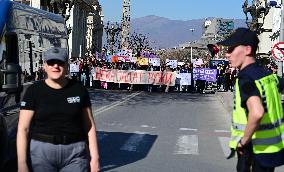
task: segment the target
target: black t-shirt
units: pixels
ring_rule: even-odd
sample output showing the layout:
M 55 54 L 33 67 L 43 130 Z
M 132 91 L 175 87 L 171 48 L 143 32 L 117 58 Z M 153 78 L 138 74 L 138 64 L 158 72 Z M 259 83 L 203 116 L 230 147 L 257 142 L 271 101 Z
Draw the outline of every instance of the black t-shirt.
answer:
M 241 100 L 241 106 L 247 110 L 247 106 L 246 104 L 248 99 L 252 96 L 257 96 L 261 97 L 260 93 L 254 81 L 262 78 L 266 76 L 271 74 L 272 73 L 256 63 L 254 63 L 247 66 L 239 72 L 238 76 Z M 258 162 L 259 162 L 264 166 L 276 166 L 284 164 L 284 148 L 283 150 L 277 153 L 267 154 L 258 154 L 254 155 L 254 156 Z M 278 77 L 279 81 L 278 87 L 279 91 L 283 90 L 284 86 L 284 80 Z
M 247 109 L 246 103 L 249 97 L 253 96 L 257 96 L 261 97 L 260 94 L 260 93 L 256 86 L 254 81 L 262 78 L 272 73 L 264 69 L 260 66 L 255 63 L 254 63 L 247 66 L 239 72 L 238 77 L 237 77 L 239 80 L 239 85 L 241 100 L 241 106 L 246 109 Z
M 253 96 L 257 96 L 261 97 L 260 94 L 259 90 L 258 90 L 254 81 L 262 78 L 271 74 L 271 72 L 261 66 L 260 66 L 256 63 L 254 63 L 247 66 L 239 72 L 238 76 L 239 82 L 240 93 L 241 99 L 241 104 L 243 108 L 247 109 L 246 103 L 249 97 Z M 279 92 L 284 89 L 284 81 L 283 79 L 278 77 L 279 81 L 279 82 L 278 86 Z
M 83 115 L 82 111 L 84 107 L 92 106 L 91 104 L 88 92 L 85 87 L 78 83 L 74 81 L 68 80 L 68 84 L 64 88 L 60 89 L 54 89 L 48 86 L 44 81 L 40 81 L 35 83 L 28 88 L 25 94 L 21 103 L 21 109 L 29 110 L 33 110 L 35 113 L 32 122 L 31 129 L 31 133 L 35 133 L 46 134 L 51 135 L 80 136 L 84 135 L 83 120 Z

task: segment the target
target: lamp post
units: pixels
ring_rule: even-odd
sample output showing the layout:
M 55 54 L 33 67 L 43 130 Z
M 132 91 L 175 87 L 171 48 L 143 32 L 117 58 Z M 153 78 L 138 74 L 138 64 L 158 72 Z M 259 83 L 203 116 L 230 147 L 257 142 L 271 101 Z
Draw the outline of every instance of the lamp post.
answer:
M 192 53 L 193 49 L 191 44 L 193 43 L 190 43 L 190 55 L 191 53 L 190 57 L 190 61 L 192 64 L 192 57 L 193 59 Z M 192 28 L 190 30 L 192 34 L 195 29 L 193 28 Z

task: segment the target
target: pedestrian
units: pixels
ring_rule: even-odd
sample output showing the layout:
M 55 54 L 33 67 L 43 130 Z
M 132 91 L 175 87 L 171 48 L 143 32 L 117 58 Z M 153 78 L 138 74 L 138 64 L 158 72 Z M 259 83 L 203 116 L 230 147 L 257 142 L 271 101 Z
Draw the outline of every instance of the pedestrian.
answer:
M 248 172 L 252 170 L 252 172 L 273 172 L 276 167 L 284 164 L 284 136 L 283 111 L 281 101 L 281 96 L 280 92 L 283 88 L 283 81 L 276 75 L 269 72 L 263 67 L 258 65 L 255 58 L 259 41 L 256 33 L 246 28 L 238 28 L 235 32 L 230 35 L 227 39 L 218 43 L 217 44 L 229 47 L 226 53 L 226 56 L 233 67 L 238 67 L 240 71 L 236 79 L 234 95 L 234 106 L 232 115 L 231 140 L 229 144 L 232 150 L 237 152 L 238 157 L 237 168 L 237 172 Z
M 35 83 L 28 88 L 20 105 L 20 109 L 17 138 L 18 172 L 24 172 L 28 171 L 29 159 L 31 164 L 30 170 L 37 172 L 88 172 L 86 171 L 97 172 L 99 169 L 99 159 L 95 125 L 93 117 L 89 95 L 84 86 L 73 80 L 69 80 L 65 76 L 67 73 L 67 50 L 62 48 L 52 48 L 44 52 L 44 69 L 47 75 L 46 79 Z

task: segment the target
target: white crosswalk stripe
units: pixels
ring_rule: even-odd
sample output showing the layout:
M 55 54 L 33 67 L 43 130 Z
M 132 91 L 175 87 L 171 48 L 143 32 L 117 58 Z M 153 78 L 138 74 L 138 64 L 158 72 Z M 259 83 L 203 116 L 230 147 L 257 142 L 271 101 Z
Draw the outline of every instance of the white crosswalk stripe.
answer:
M 219 140 L 223 151 L 225 157 L 227 157 L 230 153 L 230 149 L 228 145 L 229 145 L 230 138 L 228 137 L 218 137 Z
M 179 138 L 177 140 L 177 145 L 176 143 L 174 154 L 184 154 L 182 155 L 188 154 L 193 155 L 197 155 L 199 154 L 198 147 L 198 139 L 197 135 L 181 135 L 183 136 L 179 136 Z
M 199 149 L 199 144 L 204 144 L 199 142 L 199 136 L 197 135 L 179 135 L 176 140 L 175 144 L 173 146 L 173 154 L 178 155 L 198 155 L 200 154 Z M 126 140 L 125 141 L 119 149 L 123 151 L 135 152 L 139 152 L 142 151 L 143 147 L 148 145 L 145 145 L 149 133 L 136 131 Z M 217 139 L 219 144 L 218 145 L 222 148 L 217 150 L 221 150 L 223 151 L 219 153 L 222 154 L 226 157 L 230 154 L 230 150 L 228 145 L 229 143 L 230 137 L 221 137 L 216 136 L 215 138 Z M 108 139 L 109 134 L 103 133 L 101 133 L 97 135 L 99 143 L 100 141 L 101 143 L 104 139 Z M 206 144 L 208 143 L 203 143 Z
M 136 132 L 134 132 L 136 133 L 130 136 L 130 137 L 120 149 L 120 150 L 133 152 L 134 151 L 138 151 L 138 148 L 140 144 L 141 144 L 143 140 L 146 135 L 146 133 Z

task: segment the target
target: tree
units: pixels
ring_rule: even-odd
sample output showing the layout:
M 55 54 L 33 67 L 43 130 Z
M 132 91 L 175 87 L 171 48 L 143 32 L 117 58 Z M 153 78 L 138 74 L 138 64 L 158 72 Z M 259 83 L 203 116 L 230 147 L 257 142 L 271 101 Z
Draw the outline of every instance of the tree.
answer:
M 129 41 L 129 46 L 128 48 L 133 50 L 133 53 L 137 55 L 138 56 L 140 56 L 140 53 L 145 50 L 150 51 L 153 49 L 150 46 L 150 42 L 147 36 L 140 33 L 133 32 L 135 33 L 131 34 Z

